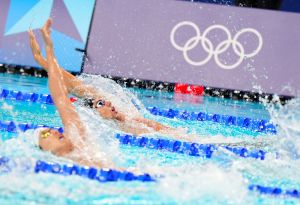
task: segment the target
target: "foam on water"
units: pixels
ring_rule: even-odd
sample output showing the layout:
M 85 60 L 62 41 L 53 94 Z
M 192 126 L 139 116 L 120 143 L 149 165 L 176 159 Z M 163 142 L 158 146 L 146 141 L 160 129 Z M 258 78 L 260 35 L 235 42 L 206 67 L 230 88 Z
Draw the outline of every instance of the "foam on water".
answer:
M 130 116 L 133 117 L 140 116 L 140 113 L 146 113 L 146 111 L 143 105 L 137 97 L 131 92 L 126 89 L 123 88 L 112 80 L 99 76 L 93 75 L 83 74 L 78 78 L 80 79 L 87 85 L 94 87 L 97 91 L 105 97 L 105 99 L 111 101 L 114 106 L 120 111 L 124 113 L 130 113 Z
M 160 181 L 158 189 L 161 192 L 170 197 L 174 198 L 178 201 L 184 202 L 189 201 L 197 201 L 201 198 L 203 201 L 207 200 L 207 202 L 214 203 L 227 201 L 231 201 L 233 203 L 240 203 L 245 202 L 248 193 L 247 188 L 247 184 L 245 180 L 239 172 L 230 168 L 226 170 L 211 163 L 208 163 L 201 166 L 186 166 L 178 167 L 174 169 L 174 173 L 168 175 Z
M 279 151 L 282 156 L 290 157 L 292 159 L 300 159 L 300 98 L 296 98 L 289 101 L 286 105 L 282 106 L 278 104 L 276 106 L 272 105 L 268 105 L 268 109 L 270 113 L 272 121 L 274 121 L 278 126 L 278 138 L 279 140 L 276 147 Z

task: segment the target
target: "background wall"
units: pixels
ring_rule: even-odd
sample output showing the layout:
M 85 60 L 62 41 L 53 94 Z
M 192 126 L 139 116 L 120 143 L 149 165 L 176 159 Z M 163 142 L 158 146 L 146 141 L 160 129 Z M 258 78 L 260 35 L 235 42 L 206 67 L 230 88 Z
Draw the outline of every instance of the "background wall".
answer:
M 227 5 L 240 5 L 248 7 L 257 7 L 258 3 L 267 5 L 274 0 L 196 0 L 191 1 L 159 0 L 114 0 L 110 1 L 98 0 L 88 51 L 89 55 L 85 67 L 85 72 L 161 81 L 179 82 L 234 89 L 252 90 L 256 92 L 259 87 L 264 92 L 276 93 L 284 95 L 295 95 L 299 90 L 299 74 L 298 70 L 299 60 L 299 14 L 283 12 L 232 7 Z M 83 58 L 82 52 L 76 50 L 85 50 L 94 6 L 96 0 L 0 0 L 0 63 L 37 67 L 29 49 L 27 31 L 30 26 L 37 34 L 38 42 L 42 42 L 38 32 L 48 17 L 52 17 L 54 21 L 52 36 L 55 44 L 55 52 L 60 64 L 66 69 L 73 72 L 80 72 Z M 226 27 L 233 37 L 241 30 L 248 27 L 256 29 L 261 35 L 263 40 L 263 46 L 255 56 L 245 59 L 236 67 L 230 70 L 222 69 L 216 62 L 214 54 L 204 66 L 194 66 L 187 62 L 182 53 L 170 43 L 170 33 L 176 24 L 183 21 L 191 21 L 200 29 L 201 33 L 215 24 L 220 24 Z M 176 41 L 181 47 L 190 39 L 195 36 L 195 30 L 191 27 L 184 26 L 179 29 L 175 36 Z M 279 10 L 300 12 L 300 0 L 276 0 Z M 254 34 L 246 34 L 240 40 L 246 52 L 253 51 L 258 42 Z M 187 52 L 192 60 L 197 61 L 204 59 L 207 52 L 199 43 Z M 227 38 L 223 30 L 214 30 L 208 37 L 214 49 Z M 233 46 L 220 55 L 221 63 L 233 63 L 240 57 L 233 52 Z M 225 4 L 225 6 L 207 4 L 205 3 Z
M 300 14 L 267 10 L 216 5 L 203 3 L 193 3 L 184 1 L 164 0 L 116 0 L 112 1 L 98 0 L 96 7 L 94 19 L 91 30 L 90 40 L 88 44 L 88 58 L 84 68 L 84 72 L 160 81 L 177 82 L 233 89 L 252 91 L 259 91 L 284 95 L 295 95 L 300 89 L 300 73 L 299 69 L 300 61 L 299 51 L 300 47 Z M 255 29 L 261 38 L 262 44 L 260 49 L 258 36 L 252 32 L 244 33 L 237 38 L 240 46 L 237 50 L 243 49 L 246 54 L 251 53 L 258 48 L 257 54 L 249 58 L 242 58 L 241 63 L 231 69 L 225 69 L 217 64 L 216 57 L 217 52 L 221 63 L 226 66 L 234 64 L 242 57 L 234 52 L 232 45 L 225 49 L 226 42 L 222 45 L 228 38 L 223 29 L 214 29 L 206 36 L 211 42 L 212 49 L 214 53 L 208 61 L 199 67 L 188 62 L 181 51 L 175 48 L 170 41 L 170 35 L 173 28 L 179 23 L 185 21 L 191 22 L 203 32 L 214 25 L 221 25 L 227 29 L 233 39 L 239 32 L 246 28 Z M 196 36 L 196 31 L 190 26 L 183 26 L 178 29 L 174 38 L 178 45 L 182 47 L 186 44 L 191 48 L 187 52 L 191 60 L 198 61 L 205 59 L 209 55 L 206 39 L 206 51 L 200 41 L 196 44 L 186 42 Z M 216 51 L 218 46 L 220 50 Z
M 0 0 L 0 6 L 1 10 L 0 17 L 0 63 L 38 67 L 33 58 L 29 46 L 27 30 L 31 27 L 36 34 L 40 43 L 42 42 L 38 32 L 48 18 L 51 17 L 54 23 L 53 26 L 52 35 L 55 47 L 55 52 L 59 62 L 65 69 L 75 72 L 80 72 L 82 61 L 82 53 L 75 50 L 76 48 L 85 49 L 88 33 L 95 1 L 96 0 L 11 0 Z

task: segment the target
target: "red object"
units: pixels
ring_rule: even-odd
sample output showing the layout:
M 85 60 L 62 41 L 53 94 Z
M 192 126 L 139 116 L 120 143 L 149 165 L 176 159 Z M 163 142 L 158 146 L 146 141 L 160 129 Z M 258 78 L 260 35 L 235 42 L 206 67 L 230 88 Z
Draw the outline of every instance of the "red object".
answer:
M 200 96 L 203 95 L 204 89 L 204 87 L 203 86 L 191 85 L 185 84 L 181 84 L 177 83 L 176 85 L 175 83 L 175 87 L 174 91 L 175 93 L 188 94 L 196 95 Z
M 72 103 L 77 101 L 77 98 L 71 97 L 70 96 L 70 100 Z
M 175 90 L 174 88 L 175 93 L 189 94 L 187 93 L 189 93 L 188 88 L 189 87 L 188 84 L 181 84 L 177 83 L 176 85 L 175 83 Z
M 191 91 L 191 94 L 195 95 L 199 95 L 202 96 L 204 91 L 204 87 L 202 86 L 191 85 L 190 87 Z

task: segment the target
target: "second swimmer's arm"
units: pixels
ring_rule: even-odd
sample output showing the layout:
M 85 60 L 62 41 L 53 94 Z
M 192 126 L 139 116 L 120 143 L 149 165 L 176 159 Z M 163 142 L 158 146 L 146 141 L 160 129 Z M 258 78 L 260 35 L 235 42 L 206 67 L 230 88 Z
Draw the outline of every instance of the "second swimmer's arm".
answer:
M 171 128 L 161 124 L 161 123 L 151 120 L 144 118 L 134 118 L 133 120 L 137 122 L 139 122 L 145 124 L 146 126 L 151 128 L 155 130 L 156 131 L 168 130 L 172 130 L 174 128 Z

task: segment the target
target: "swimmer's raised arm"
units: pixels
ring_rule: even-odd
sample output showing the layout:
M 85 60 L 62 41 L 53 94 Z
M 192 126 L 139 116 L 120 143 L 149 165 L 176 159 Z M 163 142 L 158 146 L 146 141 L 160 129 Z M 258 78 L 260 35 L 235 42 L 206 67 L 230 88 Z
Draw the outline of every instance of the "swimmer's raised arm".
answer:
M 59 66 L 56 59 L 55 60 L 54 64 L 55 63 L 57 67 L 61 70 L 62 75 L 64 79 L 64 82 L 67 88 L 68 92 L 80 98 L 84 98 L 88 97 L 93 98 L 103 98 L 103 97 L 97 90 L 92 87 L 85 85 L 78 79 L 70 73 L 65 70 Z M 32 30 L 29 30 L 28 33 L 29 33 L 30 41 L 30 45 L 35 61 L 48 72 L 49 68 L 49 65 L 46 59 L 41 55 L 41 51 L 38 43 Z
M 80 134 L 80 137 L 85 138 L 85 129 L 74 107 L 68 98 L 68 92 L 65 84 L 64 77 L 61 70 L 56 62 L 54 55 L 53 48 L 53 44 L 50 35 L 51 20 L 48 20 L 44 26 L 41 30 L 45 44 L 46 48 L 46 53 L 48 65 L 48 74 L 49 88 L 54 102 L 57 108 L 63 123 L 64 127 L 65 134 L 71 138 L 71 135 L 75 133 L 73 130 L 77 127 L 76 134 Z
M 39 45 L 36 40 L 35 36 L 32 30 L 31 29 L 27 32 L 29 33 L 30 41 L 30 45 L 32 52 L 34 58 L 37 63 L 47 71 L 48 71 L 48 64 L 45 58 L 43 58 L 42 54 L 41 56 L 41 51 Z

